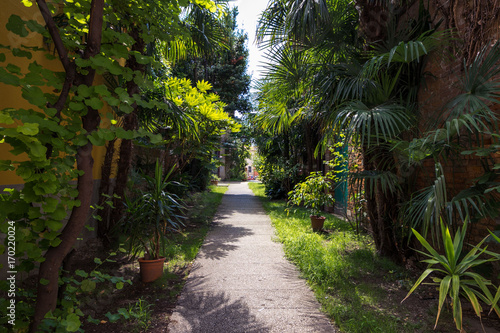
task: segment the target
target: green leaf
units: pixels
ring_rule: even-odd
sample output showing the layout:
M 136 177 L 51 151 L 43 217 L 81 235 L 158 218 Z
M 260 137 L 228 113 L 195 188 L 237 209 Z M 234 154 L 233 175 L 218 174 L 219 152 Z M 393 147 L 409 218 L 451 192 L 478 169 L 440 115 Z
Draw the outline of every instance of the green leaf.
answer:
M 22 92 L 22 96 L 32 104 L 41 107 L 45 106 L 45 105 L 47 101 L 42 90 L 39 87 L 35 86 L 28 86 L 24 87 Z
M 99 135 L 97 131 L 95 131 L 89 136 L 88 137 L 89 141 L 95 146 L 103 146 L 106 144 L 106 140 Z
M 120 103 L 120 99 L 117 98 L 112 96 L 106 96 L 102 98 L 111 106 L 118 106 Z
M 75 60 L 75 64 L 80 67 L 83 68 L 88 67 L 90 65 L 91 61 L 89 59 L 77 58 Z
M 120 127 L 119 126 L 116 130 L 116 137 L 123 139 L 127 139 L 130 140 L 134 138 L 134 132 L 132 131 L 127 131 L 124 129 Z
M 60 245 L 62 241 L 61 239 L 57 237 L 50 241 L 50 246 L 55 247 L 59 246 Z
M 97 264 L 102 264 L 102 262 L 100 258 L 94 258 L 94 262 Z
M 74 313 L 70 313 L 66 318 L 66 330 L 69 332 L 75 332 L 80 328 L 81 324 L 79 316 Z
M 48 285 L 50 281 L 46 279 L 41 278 L 39 282 L 40 282 L 40 284 L 44 285 Z
M 22 165 L 18 167 L 16 171 L 16 174 L 21 177 L 25 180 L 29 180 L 29 178 L 31 178 L 34 173 L 31 167 L 24 165 Z
M 117 282 L 116 284 L 116 288 L 120 290 L 121 289 L 124 287 L 124 283 L 122 282 Z
M 414 285 L 410 290 L 407 295 L 401 302 L 402 302 L 407 298 L 410 296 L 410 295 L 421 283 L 428 275 L 435 271 L 436 270 L 432 268 L 428 268 L 423 272 L 417 281 Z
M 113 323 L 117 321 L 121 318 L 121 315 L 119 314 L 112 314 L 109 312 L 104 315 L 109 319 L 109 320 L 112 324 Z
M 436 328 L 439 319 L 443 304 L 448 294 L 448 292 L 451 280 L 452 280 L 450 275 L 444 277 L 441 281 L 439 291 L 439 296 L 438 311 L 436 319 L 435 326 Z
M 103 138 L 104 140 L 109 141 L 110 141 L 116 138 L 114 131 L 112 131 L 108 129 L 101 129 L 99 130 L 98 131 L 99 137 Z
M 46 213 L 51 213 L 55 211 L 59 202 L 56 198 L 47 197 L 45 200 L 46 202 L 42 205 L 43 209 Z
M 163 140 L 163 138 L 161 134 L 151 134 L 153 135 L 149 135 L 150 139 L 152 144 L 156 144 L 162 142 Z
M 76 275 L 81 277 L 86 278 L 88 277 L 88 273 L 82 270 L 79 269 L 75 271 L 75 273 Z
M 6 57 L 4 53 L 0 53 L 0 62 L 4 62 L 6 59 Z
M 82 281 L 81 288 L 83 292 L 90 292 L 94 290 L 95 290 L 96 286 L 96 282 L 89 279 L 87 279 Z
M 454 269 L 455 265 L 455 252 L 454 248 L 453 243 L 449 229 L 450 228 L 444 227 L 444 224 L 441 220 L 441 226 L 442 232 L 443 242 L 445 246 L 445 252 L 448 259 L 448 261 L 452 269 Z
M 50 60 L 54 60 L 58 58 L 53 55 L 48 53 L 45 53 L 44 55 L 46 59 Z
M 47 108 L 46 107 L 45 112 L 49 117 L 53 117 L 57 114 L 57 110 L 54 108 Z
M 72 110 L 76 111 L 80 111 L 84 109 L 85 109 L 85 105 L 83 103 L 75 102 L 70 102 L 69 104 L 69 108 Z
M 25 123 L 22 125 L 17 127 L 17 132 L 19 132 L 25 135 L 28 135 L 33 136 L 39 133 L 39 124 L 37 123 Z
M 136 59 L 137 63 L 144 65 L 150 63 L 151 59 L 151 57 L 142 55 L 138 52 L 136 53 L 134 53 L 134 55 Z
M 26 28 L 25 27 L 25 22 L 17 15 L 14 15 L 14 14 L 9 17 L 8 22 L 6 25 L 7 30 L 11 31 L 12 32 L 21 37 L 25 37 L 28 36 L 28 32 Z
M 128 312 L 125 308 L 120 308 L 117 310 L 119 314 L 120 314 L 125 318 L 123 319 L 128 319 L 130 318 L 130 314 Z
M 45 156 L 47 149 L 47 148 L 37 141 L 33 141 L 35 142 L 26 142 L 26 146 L 29 148 L 29 152 L 35 157 L 45 157 Z M 50 192 L 45 192 L 48 193 L 52 193 Z
M 9 125 L 14 123 L 14 121 L 12 117 L 6 112 L 12 111 L 8 109 L 4 109 L 6 110 L 2 110 L 2 113 L 0 113 L 0 124 L 5 124 Z
M 0 82 L 4 83 L 8 85 L 18 86 L 20 85 L 20 81 L 19 77 L 8 72 L 4 69 L 5 68 L 0 67 Z
M 45 222 L 45 225 L 52 230 L 60 230 L 58 229 L 62 228 L 63 224 L 61 221 L 58 221 L 50 219 Z
M 96 110 L 100 110 L 104 105 L 102 101 L 98 98 L 96 97 L 92 97 L 92 98 L 84 100 L 85 104 Z
M 68 212 L 67 211 L 62 204 L 59 204 L 56 210 L 50 214 L 53 219 L 58 220 L 62 220 L 66 218 Z
M 16 168 L 12 165 L 12 161 L 8 160 L 0 160 L 0 171 L 14 170 Z
M 77 91 L 79 97 L 85 98 L 89 97 L 92 93 L 92 91 L 91 87 L 87 86 L 82 84 L 78 86 Z
M 472 305 L 475 312 L 478 317 L 481 318 L 482 308 L 476 296 L 472 290 L 473 289 L 471 289 L 465 285 L 463 285 L 462 288 L 465 292 L 469 300 Z
M 96 85 L 98 86 L 94 86 L 94 91 L 98 94 L 102 96 L 110 96 L 111 93 L 110 92 L 105 85 Z
M 35 32 L 42 34 L 45 30 L 45 27 L 37 22 L 36 20 L 28 20 L 26 23 L 26 27 L 32 31 Z M 39 50 L 41 50 L 40 48 Z
M 100 321 L 97 319 L 96 319 L 93 318 L 89 315 L 87 319 L 88 322 L 93 324 L 98 325 L 100 324 Z

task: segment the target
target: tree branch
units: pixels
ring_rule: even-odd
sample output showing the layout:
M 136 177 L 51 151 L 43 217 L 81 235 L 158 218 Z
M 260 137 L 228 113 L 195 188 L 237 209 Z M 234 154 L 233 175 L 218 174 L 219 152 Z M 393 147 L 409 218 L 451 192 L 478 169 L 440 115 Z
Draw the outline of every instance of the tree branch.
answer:
M 64 68 L 67 73 L 70 71 L 70 67 L 71 63 L 69 57 L 68 59 L 68 54 L 60 35 L 59 30 L 45 1 L 46 0 L 36 0 L 37 4 L 46 24 L 48 31 L 51 36 L 59 56 L 59 58 Z

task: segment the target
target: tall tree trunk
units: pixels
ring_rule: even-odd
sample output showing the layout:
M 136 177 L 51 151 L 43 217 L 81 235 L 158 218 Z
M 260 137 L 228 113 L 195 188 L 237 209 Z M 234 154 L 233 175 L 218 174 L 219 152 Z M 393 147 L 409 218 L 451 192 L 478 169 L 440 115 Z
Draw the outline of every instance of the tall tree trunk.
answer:
M 387 9 L 383 1 L 363 0 L 356 0 L 356 7 L 358 11 L 359 17 L 360 29 L 367 39 L 366 48 L 368 50 L 371 43 L 383 41 L 386 37 L 387 25 L 390 19 Z
M 132 140 L 128 140 L 122 139 L 119 151 L 119 158 L 117 164 L 117 174 L 115 182 L 113 204 L 113 208 L 111 212 L 108 229 L 108 231 L 114 228 L 121 218 L 122 217 L 124 208 L 123 201 L 128 180 L 128 176 L 130 171 L 131 166 L 133 145 Z M 135 113 L 131 113 L 123 116 L 123 128 L 126 130 L 133 130 L 137 128 L 137 118 Z M 108 233 L 107 237 L 109 237 Z
M 103 207 L 99 214 L 101 218 L 97 225 L 97 237 L 105 244 L 109 245 L 109 239 L 108 235 L 110 231 L 110 226 L 109 222 L 111 210 L 111 207 L 104 202 L 110 200 L 104 195 L 109 195 L 111 188 L 111 168 L 113 163 L 113 159 L 115 150 L 116 139 L 112 139 L 114 140 L 109 141 L 106 148 L 106 152 L 103 164 L 101 170 L 101 180 L 99 190 L 99 206 Z
M 133 144 L 132 140 L 128 140 L 122 139 L 119 152 L 118 169 L 114 193 L 118 196 L 113 199 L 113 210 L 111 214 L 109 229 L 112 229 L 121 218 L 124 210 L 123 199 L 128 180 L 128 177 L 132 163 L 132 156 Z M 138 128 L 137 111 L 138 105 L 134 103 L 132 112 L 124 116 L 123 127 L 126 130 L 134 130 Z M 137 27 L 133 27 L 130 32 L 130 35 L 134 38 L 135 42 L 131 50 L 144 53 L 145 48 L 145 44 Z M 137 63 L 135 56 L 130 56 L 125 66 L 131 69 L 135 72 L 138 71 L 143 74 L 145 71 L 145 66 Z M 133 80 L 127 82 L 127 91 L 130 96 L 141 93 L 139 87 Z
M 61 242 L 58 246 L 49 248 L 44 255 L 45 261 L 41 263 L 39 270 L 37 292 L 37 297 L 34 316 L 30 326 L 30 333 L 38 332 L 38 327 L 48 311 L 54 310 L 57 304 L 59 272 L 62 262 L 73 246 L 87 221 L 93 192 L 93 169 L 92 146 L 90 142 L 78 149 L 76 157 L 77 169 L 84 172 L 78 177 L 77 184 L 78 195 L 77 199 L 81 203 L 78 207 L 74 207 L 67 223 L 60 236 Z M 91 7 L 88 39 L 83 58 L 87 60 L 100 52 L 103 20 L 103 12 L 104 0 L 92 0 Z M 74 76 L 70 68 L 74 68 L 70 61 L 52 17 L 44 0 L 37 0 L 37 3 L 58 51 L 59 57 L 68 77 Z M 88 107 L 86 115 L 82 116 L 83 128 L 90 134 L 98 128 L 100 121 L 99 111 Z M 75 77 L 75 85 L 83 84 L 89 86 L 93 84 L 95 70 L 88 68 L 88 73 L 84 76 L 80 74 Z M 64 105 L 60 105 L 61 111 Z M 43 283 L 45 279 L 49 283 Z

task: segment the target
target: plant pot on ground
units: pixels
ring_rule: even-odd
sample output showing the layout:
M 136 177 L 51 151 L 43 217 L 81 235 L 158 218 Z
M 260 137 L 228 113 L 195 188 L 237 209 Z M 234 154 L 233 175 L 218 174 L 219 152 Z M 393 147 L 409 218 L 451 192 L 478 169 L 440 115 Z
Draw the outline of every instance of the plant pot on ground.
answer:
M 151 282 L 162 276 L 165 258 L 163 254 L 167 240 L 166 235 L 170 232 L 179 230 L 183 225 L 182 221 L 185 217 L 183 215 L 184 207 L 179 197 L 167 191 L 170 186 L 183 186 L 169 179 L 175 166 L 164 177 L 161 164 L 156 160 L 154 178 L 142 173 L 142 177 L 147 183 L 146 190 L 140 190 L 132 200 L 125 198 L 126 211 L 117 230 L 121 235 L 126 235 L 129 254 L 135 257 L 144 254 L 139 260 L 141 271 L 141 278 L 143 282 Z M 144 272 L 145 268 L 149 272 Z M 150 273 L 150 269 L 155 270 Z
M 330 193 L 333 187 L 332 182 L 327 177 L 322 175 L 321 172 L 312 172 L 303 182 L 296 184 L 293 190 L 289 192 L 289 205 L 295 205 L 299 206 L 302 205 L 310 211 L 311 224 L 314 231 L 319 231 L 323 229 L 324 222 L 326 218 L 321 216 L 322 208 L 326 205 L 330 205 L 334 203 L 334 198 Z
M 219 181 L 221 180 L 220 177 L 219 177 L 215 174 L 211 174 L 211 176 L 210 181 L 211 185 L 217 186 Z

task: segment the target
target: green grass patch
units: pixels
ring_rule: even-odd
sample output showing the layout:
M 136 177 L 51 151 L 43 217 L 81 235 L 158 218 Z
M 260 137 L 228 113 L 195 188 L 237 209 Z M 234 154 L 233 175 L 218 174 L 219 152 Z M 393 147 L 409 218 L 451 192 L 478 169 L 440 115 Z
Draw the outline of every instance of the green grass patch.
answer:
M 178 269 L 190 264 L 195 258 L 201 246 L 214 216 L 225 192 L 227 191 L 228 187 L 209 186 L 209 191 L 199 192 L 192 195 L 186 202 L 188 208 L 187 215 L 187 221 L 188 227 L 178 233 L 172 234 L 169 238 L 165 254 L 168 267 Z
M 261 198 L 265 209 L 269 215 L 275 228 L 279 241 L 283 243 L 286 255 L 299 269 L 314 291 L 324 310 L 335 322 L 342 332 L 380 332 L 389 333 L 414 332 L 416 328 L 415 324 L 406 323 L 393 315 L 395 308 L 388 308 L 386 301 L 387 290 L 382 287 L 380 282 L 391 281 L 394 277 L 404 275 L 403 269 L 390 261 L 376 255 L 372 239 L 367 235 L 356 235 L 348 223 L 330 214 L 326 214 L 325 228 L 328 233 L 317 233 L 312 231 L 308 212 L 303 209 L 287 212 L 285 201 L 270 201 L 265 197 L 263 184 L 249 182 L 249 186 L 255 194 Z

